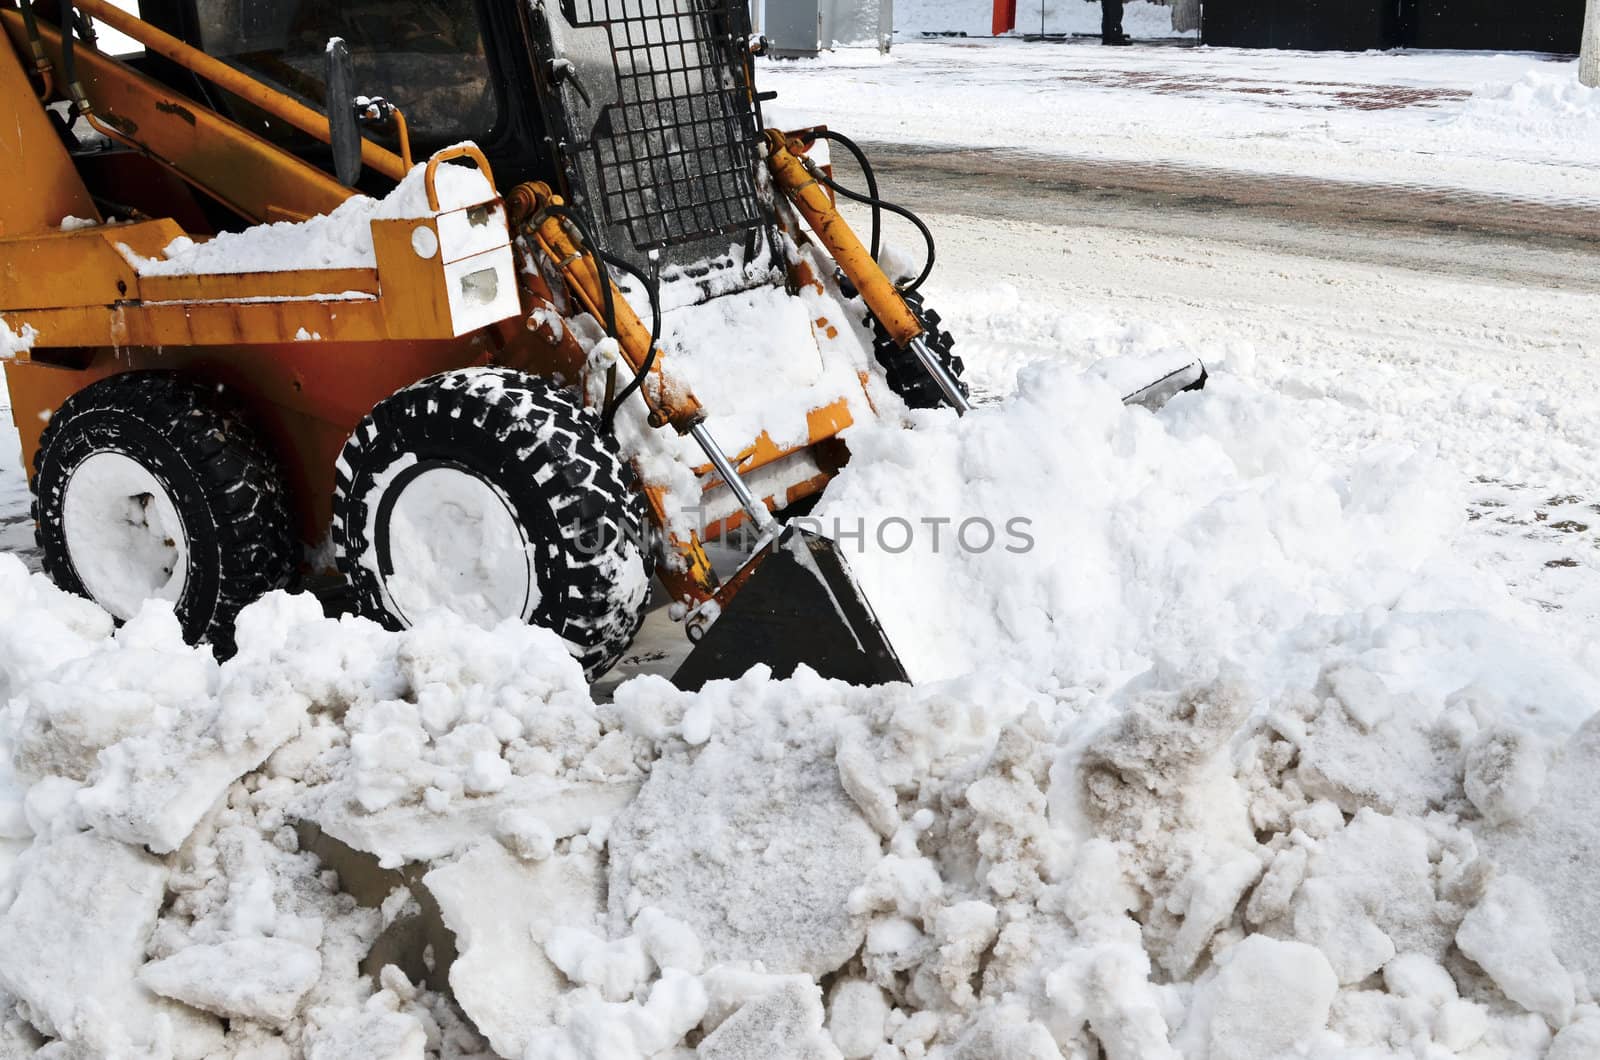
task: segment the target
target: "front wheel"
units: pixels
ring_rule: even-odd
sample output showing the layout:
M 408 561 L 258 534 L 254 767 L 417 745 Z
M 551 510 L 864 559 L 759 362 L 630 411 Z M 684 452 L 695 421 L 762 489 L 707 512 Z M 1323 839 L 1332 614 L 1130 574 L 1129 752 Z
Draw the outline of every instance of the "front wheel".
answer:
M 874 355 L 885 373 L 888 385 L 910 408 L 921 409 L 948 407 L 949 402 L 940 386 L 910 349 L 898 346 L 875 318 L 868 318 L 874 330 Z M 908 306 L 924 326 L 923 340 L 956 382 L 964 397 L 970 394 L 970 388 L 962 379 L 965 367 L 962 359 L 954 353 L 954 337 L 942 328 L 939 313 L 925 307 L 921 294 L 912 292 L 903 295 Z
M 643 499 L 632 486 L 631 471 L 573 393 L 538 377 L 502 368 L 456 370 L 426 379 L 381 402 L 355 431 L 339 459 L 332 534 L 340 569 L 356 592 L 362 611 L 394 629 L 410 627 L 431 610 L 446 610 L 486 629 L 511 618 L 549 628 L 563 638 L 592 681 L 610 668 L 627 648 L 641 624 L 649 589 L 650 562 Z

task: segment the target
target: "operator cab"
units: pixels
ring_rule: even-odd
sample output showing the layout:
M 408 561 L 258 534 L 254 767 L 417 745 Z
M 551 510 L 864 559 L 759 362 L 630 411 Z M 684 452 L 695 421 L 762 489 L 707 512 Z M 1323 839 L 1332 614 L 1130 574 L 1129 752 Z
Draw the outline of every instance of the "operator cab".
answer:
M 141 16 L 167 32 L 273 86 L 320 112 L 326 110 L 326 55 L 330 39 L 343 38 L 350 53 L 358 93 L 390 100 L 405 113 L 414 152 L 419 158 L 463 140 L 475 140 L 509 182 L 550 178 L 538 108 L 515 105 L 534 88 L 524 49 L 503 44 L 522 40 L 512 5 L 466 0 L 141 0 Z M 216 108 L 252 131 L 327 169 L 331 158 L 326 145 L 271 118 L 248 103 L 199 80 L 181 68 L 153 57 L 146 59 L 147 73 Z M 372 125 L 363 134 L 393 151 L 400 146 L 392 126 Z M 360 189 L 381 195 L 385 184 L 369 174 Z
M 321 111 L 327 110 L 326 55 L 330 38 L 343 38 L 350 52 L 356 94 L 387 99 L 404 113 L 417 159 L 462 140 L 474 140 L 490 159 L 502 194 L 522 181 L 544 180 L 591 218 L 595 238 L 610 252 L 646 269 L 656 265 L 704 268 L 723 274 L 719 289 L 729 289 L 729 272 L 768 273 L 776 259 L 771 207 L 761 201 L 756 184 L 761 121 L 749 74 L 750 29 L 744 0 L 301 0 L 141 0 L 144 19 Z M 145 71 L 331 172 L 330 148 L 157 57 L 144 58 Z M 363 134 L 394 151 L 399 147 L 393 126 L 365 126 Z M 381 196 L 388 182 L 367 172 L 357 187 Z

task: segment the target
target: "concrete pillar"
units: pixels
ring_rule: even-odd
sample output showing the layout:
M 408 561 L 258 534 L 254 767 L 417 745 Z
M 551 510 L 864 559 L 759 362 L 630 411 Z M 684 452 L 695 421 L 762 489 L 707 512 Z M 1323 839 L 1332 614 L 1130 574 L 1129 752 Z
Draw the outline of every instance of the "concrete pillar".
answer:
M 1587 0 L 1579 70 L 1580 81 L 1589 87 L 1600 88 L 1600 0 Z

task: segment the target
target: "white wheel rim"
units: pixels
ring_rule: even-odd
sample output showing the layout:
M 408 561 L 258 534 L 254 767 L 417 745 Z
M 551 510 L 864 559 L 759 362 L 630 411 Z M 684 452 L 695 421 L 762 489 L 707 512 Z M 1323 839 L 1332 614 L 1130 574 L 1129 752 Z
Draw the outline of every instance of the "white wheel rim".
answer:
M 528 621 L 540 602 L 536 562 L 528 537 L 503 491 L 477 476 L 452 466 L 425 469 L 404 483 L 389 512 L 384 589 L 396 615 L 410 625 L 428 611 L 445 610 L 486 629 L 510 618 Z
M 178 603 L 187 583 L 189 552 L 188 536 L 170 491 L 146 467 L 120 452 L 102 451 L 90 455 L 73 470 L 63 490 L 62 527 L 68 556 L 83 588 L 94 601 L 119 620 L 131 620 L 146 599 L 162 599 Z

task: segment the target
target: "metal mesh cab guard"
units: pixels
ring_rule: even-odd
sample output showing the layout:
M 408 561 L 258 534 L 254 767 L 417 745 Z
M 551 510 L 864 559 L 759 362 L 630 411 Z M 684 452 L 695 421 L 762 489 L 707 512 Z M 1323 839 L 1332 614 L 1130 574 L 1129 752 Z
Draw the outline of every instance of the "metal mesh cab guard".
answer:
M 562 0 L 563 14 L 574 27 L 604 27 L 610 36 L 619 96 L 599 114 L 588 145 L 598 183 L 598 198 L 606 223 L 623 232 L 639 252 L 755 229 L 762 223 L 753 174 L 760 129 L 742 52 L 750 27 L 745 0 Z

